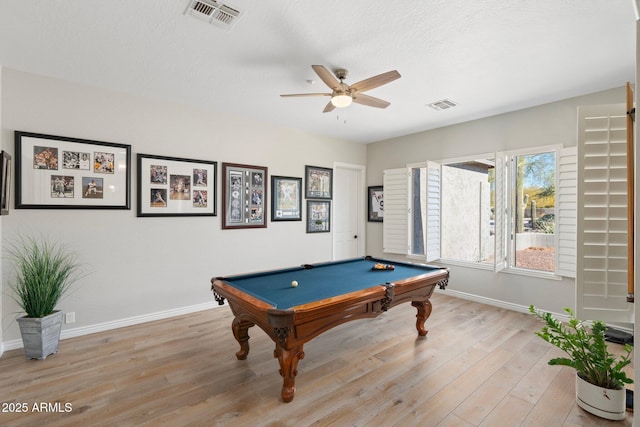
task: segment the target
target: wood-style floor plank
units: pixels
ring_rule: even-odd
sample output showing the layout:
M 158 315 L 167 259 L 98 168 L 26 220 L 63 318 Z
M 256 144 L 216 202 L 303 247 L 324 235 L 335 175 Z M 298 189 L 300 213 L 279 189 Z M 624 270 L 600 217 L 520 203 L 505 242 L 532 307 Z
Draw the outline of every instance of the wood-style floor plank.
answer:
M 323 334 L 305 345 L 305 358 L 299 362 L 295 399 L 287 405 L 280 400 L 281 378 L 273 354 L 274 344 L 257 326 L 249 330 L 251 351 L 247 360 L 237 361 L 235 354 L 239 347 L 231 332 L 232 313 L 226 307 L 62 341 L 58 353 L 42 361 L 26 360 L 22 350 L 9 351 L 0 360 L 0 404 L 26 403 L 27 412 L 0 412 L 0 426 L 248 426 L 431 426 L 632 426 L 632 412 L 621 422 L 608 422 L 587 413 L 576 406 L 574 373 L 570 368 L 549 366 L 546 361 L 562 353 L 533 334 L 542 326 L 533 316 L 451 297 L 444 292 L 433 295 L 433 312 L 425 327 L 430 331 L 426 338 L 418 338 L 415 328 L 415 309 L 408 304 L 395 307 L 380 317 L 349 322 Z

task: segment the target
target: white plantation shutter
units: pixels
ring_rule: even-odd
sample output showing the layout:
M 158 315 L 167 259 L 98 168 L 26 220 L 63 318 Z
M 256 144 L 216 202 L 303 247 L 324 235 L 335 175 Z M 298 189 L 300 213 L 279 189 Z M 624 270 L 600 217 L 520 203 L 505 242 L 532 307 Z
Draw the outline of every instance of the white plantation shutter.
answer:
M 384 207 L 383 234 L 383 252 L 387 253 L 408 254 L 409 248 L 408 222 L 409 218 L 409 170 L 406 168 L 385 170 L 383 176 Z
M 577 147 L 569 147 L 558 151 L 557 156 L 557 165 L 556 169 L 558 178 L 556 196 L 556 246 L 556 273 L 563 276 L 576 278 L 576 254 L 577 200 Z
M 426 222 L 426 250 L 425 248 L 427 262 L 438 260 L 440 257 L 440 229 L 441 223 L 440 219 L 441 207 L 441 165 L 433 162 L 427 162 L 427 173 Z
M 627 234 L 626 119 L 625 104 L 580 107 L 579 111 L 578 156 L 578 194 L 577 247 L 577 313 L 579 318 L 611 322 L 633 322 L 633 305 L 626 301 L 628 257 Z

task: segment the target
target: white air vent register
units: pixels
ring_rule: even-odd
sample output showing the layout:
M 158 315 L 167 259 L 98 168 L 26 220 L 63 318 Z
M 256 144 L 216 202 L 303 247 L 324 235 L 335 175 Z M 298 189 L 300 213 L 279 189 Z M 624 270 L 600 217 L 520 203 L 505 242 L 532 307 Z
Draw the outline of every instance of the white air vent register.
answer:
M 446 110 L 457 106 L 457 104 L 453 101 L 449 99 L 444 99 L 439 101 L 433 102 L 426 105 L 435 110 L 440 111 Z
M 228 29 L 232 27 L 242 14 L 240 11 L 226 4 L 223 4 L 214 0 L 191 0 L 186 14 L 205 21 L 213 25 L 223 28 Z

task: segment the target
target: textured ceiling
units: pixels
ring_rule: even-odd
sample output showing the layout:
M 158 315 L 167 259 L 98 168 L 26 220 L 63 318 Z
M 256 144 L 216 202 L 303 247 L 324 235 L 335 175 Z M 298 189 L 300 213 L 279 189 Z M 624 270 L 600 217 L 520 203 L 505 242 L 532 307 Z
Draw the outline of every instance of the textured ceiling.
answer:
M 305 1 L 295 0 L 228 0 L 228 4 L 244 13 L 230 30 L 221 29 L 184 14 L 191 0 L 0 0 L 0 64 L 7 67 L 147 97 L 230 113 L 346 140 L 367 143 L 506 112 L 624 85 L 635 78 L 635 15 L 632 0 L 394 0 Z M 326 92 L 326 88 L 312 71 L 310 64 L 349 69 L 348 84 L 396 68 L 403 78 L 366 93 L 392 103 L 386 110 L 356 105 L 322 114 L 328 97 L 280 98 L 283 93 Z M 425 105 L 445 98 L 455 101 L 458 107 L 438 112 Z

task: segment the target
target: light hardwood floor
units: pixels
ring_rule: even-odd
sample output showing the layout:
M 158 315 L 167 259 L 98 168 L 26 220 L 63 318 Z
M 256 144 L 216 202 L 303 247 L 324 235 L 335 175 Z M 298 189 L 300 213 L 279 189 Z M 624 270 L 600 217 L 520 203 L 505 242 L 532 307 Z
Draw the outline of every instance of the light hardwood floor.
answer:
M 236 360 L 237 344 L 231 332 L 232 315 L 226 307 L 62 341 L 58 353 L 43 361 L 25 360 L 22 350 L 8 351 L 0 360 L 0 409 L 11 409 L 9 403 L 27 403 L 27 413 L 0 413 L 0 426 L 194 425 L 211 426 L 490 426 L 632 426 L 632 412 L 621 422 L 609 422 L 586 413 L 576 406 L 574 372 L 569 368 L 547 366 L 547 360 L 560 352 L 533 334 L 541 325 L 532 316 L 447 296 L 446 291 L 433 295 L 434 310 L 426 325 L 430 332 L 426 339 L 417 339 L 414 308 L 407 304 L 396 307 L 378 318 L 354 321 L 330 330 L 305 345 L 305 358 L 300 361 L 295 400 L 285 405 L 280 399 L 281 380 L 277 360 L 273 358 L 274 343 L 256 326 L 250 330 L 251 353 L 246 361 Z M 59 402 L 65 412 L 35 413 L 33 404 Z

